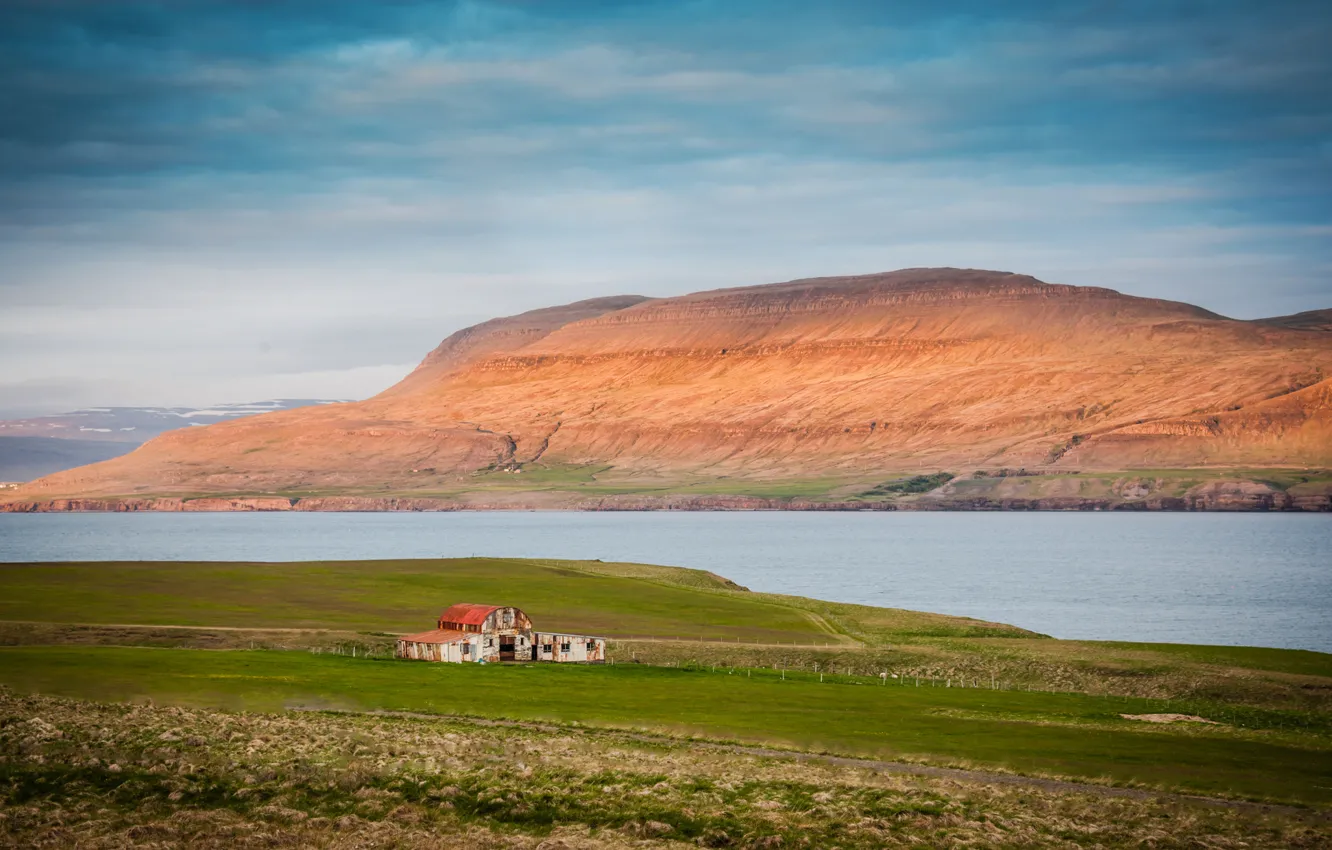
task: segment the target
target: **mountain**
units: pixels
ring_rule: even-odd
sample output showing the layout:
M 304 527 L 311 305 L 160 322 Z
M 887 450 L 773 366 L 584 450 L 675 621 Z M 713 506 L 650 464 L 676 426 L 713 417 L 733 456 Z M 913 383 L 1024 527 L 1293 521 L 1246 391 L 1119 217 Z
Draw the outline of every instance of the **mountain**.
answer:
M 910 269 L 862 276 L 810 279 L 653 299 L 636 296 L 597 299 L 488 322 L 450 336 L 403 381 L 368 401 L 303 408 L 166 433 L 126 457 L 51 476 L 19 490 L 19 498 L 195 494 L 392 495 L 552 504 L 597 494 L 814 492 L 847 495 L 894 476 L 947 471 L 960 476 L 978 470 L 1073 471 L 1326 465 L 1332 455 L 1332 331 L 1298 317 L 1239 322 L 1188 304 L 1129 296 L 1108 289 L 1048 284 L 1025 275 L 980 270 Z
M 207 425 L 235 418 L 336 402 L 316 399 L 278 399 L 258 402 L 216 405 L 209 408 L 108 407 L 88 408 L 62 414 L 14 420 L 0 420 L 0 481 L 23 481 L 126 454 L 141 444 L 169 430 Z
M 1291 315 L 1257 320 L 1259 323 L 1293 329 L 1324 331 L 1332 331 L 1332 309 L 1323 309 L 1303 312 Z

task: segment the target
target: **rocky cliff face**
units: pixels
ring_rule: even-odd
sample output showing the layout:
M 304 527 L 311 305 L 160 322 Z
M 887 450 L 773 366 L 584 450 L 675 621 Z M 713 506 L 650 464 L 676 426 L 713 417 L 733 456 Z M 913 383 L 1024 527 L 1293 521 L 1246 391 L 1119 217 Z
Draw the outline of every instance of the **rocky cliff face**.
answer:
M 479 471 L 533 474 L 574 465 L 600 464 L 643 480 L 764 479 L 885 474 L 890 471 L 1016 467 L 1057 470 L 1244 465 L 1329 464 L 1332 456 L 1332 333 L 1306 317 L 1258 322 L 1233 321 L 1190 305 L 1126 296 L 1110 290 L 1046 284 L 1026 276 L 973 270 L 920 269 L 865 276 L 815 279 L 657 299 L 629 296 L 595 300 L 486 323 L 450 337 L 404 382 L 365 402 L 290 411 L 167 434 L 124 457 L 42 479 L 17 492 L 18 499 L 195 494 L 416 495 L 426 498 L 467 488 Z

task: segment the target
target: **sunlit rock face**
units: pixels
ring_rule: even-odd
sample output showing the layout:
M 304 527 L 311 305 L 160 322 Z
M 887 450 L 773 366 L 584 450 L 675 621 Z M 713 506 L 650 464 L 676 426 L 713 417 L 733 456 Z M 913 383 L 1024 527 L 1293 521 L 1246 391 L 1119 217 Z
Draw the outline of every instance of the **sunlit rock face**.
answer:
M 204 494 L 444 492 L 484 470 L 522 475 L 567 464 L 607 464 L 623 475 L 758 479 L 986 467 L 1105 470 L 1224 465 L 1328 464 L 1332 458 L 1332 334 L 1326 322 L 1300 317 L 1238 322 L 1187 304 L 1127 296 L 1111 290 L 1048 284 L 1024 275 L 979 270 L 913 269 L 872 275 L 812 279 L 654 299 L 632 296 L 608 297 L 491 321 L 450 336 L 405 380 L 368 401 L 286 411 L 164 434 L 129 455 L 36 481 L 6 498 Z

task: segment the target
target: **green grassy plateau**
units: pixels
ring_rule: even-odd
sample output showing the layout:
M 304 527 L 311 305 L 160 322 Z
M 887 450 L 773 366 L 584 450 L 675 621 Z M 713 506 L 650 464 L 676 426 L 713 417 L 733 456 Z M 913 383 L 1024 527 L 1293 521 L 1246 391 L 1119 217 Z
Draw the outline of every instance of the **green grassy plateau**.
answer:
M 830 639 L 827 627 L 803 611 L 769 603 L 754 594 L 730 595 L 703 593 L 694 584 L 724 589 L 725 580 L 682 569 L 671 584 L 593 571 L 599 565 L 481 558 L 432 561 L 269 563 L 128 563 L 0 564 L 0 619 L 74 623 L 178 624 L 237 627 L 328 628 L 404 633 L 432 628 L 439 612 L 453 602 L 502 600 L 525 610 L 541 626 L 619 635 L 707 637 L 803 643 Z

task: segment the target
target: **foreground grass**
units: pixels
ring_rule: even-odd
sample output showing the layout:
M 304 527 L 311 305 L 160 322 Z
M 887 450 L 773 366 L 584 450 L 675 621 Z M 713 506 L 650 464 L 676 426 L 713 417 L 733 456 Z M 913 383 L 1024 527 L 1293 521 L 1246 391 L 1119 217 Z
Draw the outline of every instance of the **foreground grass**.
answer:
M 1083 794 L 879 774 L 872 771 L 707 750 L 667 741 L 644 742 L 610 732 L 485 727 L 463 721 L 283 713 L 263 716 L 141 705 L 113 705 L 14 695 L 0 689 L 0 844 L 17 847 L 120 846 L 263 847 L 537 848 L 551 850 L 634 847 L 841 848 L 948 846 L 1051 847 L 1321 847 L 1332 837 L 1326 822 L 1247 810 L 1206 808 L 1170 800 L 1104 798 Z
M 133 648 L 24 647 L 0 650 L 0 681 L 22 691 L 112 700 L 151 699 L 175 704 L 271 711 L 296 706 L 431 712 L 658 730 L 873 757 L 980 766 L 1019 772 L 1320 805 L 1332 804 L 1332 750 L 1318 718 L 1304 718 L 1303 739 L 1292 736 L 1292 716 L 1251 716 L 1246 736 L 1231 734 L 1226 727 L 1186 730 L 1145 725 L 1119 716 L 1160 710 L 1153 703 L 1082 695 L 879 685 L 853 679 L 820 683 L 815 675 L 781 677 L 771 671 L 748 675 L 619 664 L 613 667 L 433 665 L 287 652 L 210 652 Z
M 733 846 L 939 846 L 1325 846 L 1329 830 L 1248 812 L 1204 812 L 1166 804 L 883 777 L 852 770 L 695 751 L 679 740 L 636 741 L 615 729 L 726 739 L 782 747 L 1327 807 L 1332 795 L 1332 655 L 1256 648 L 1062 641 L 971 619 L 749 592 L 709 572 L 635 564 L 497 559 L 298 563 L 104 563 L 0 565 L 0 645 L 0 682 L 21 691 L 97 700 L 152 701 L 190 709 L 111 706 L 0 694 L 0 846 L 95 845 L 505 847 Z M 615 667 L 426 665 L 384 660 L 394 634 L 426 628 L 445 604 L 461 600 L 517 603 L 543 626 L 611 635 Z M 480 730 L 464 722 L 290 716 L 288 707 L 405 711 L 580 724 L 580 731 Z M 1121 717 L 1164 712 L 1201 715 L 1219 724 L 1153 725 Z M 379 653 L 375 660 L 328 654 L 353 648 Z M 107 644 L 201 647 L 227 651 L 131 648 Z M 213 713 L 218 709 L 269 712 L 264 718 Z M 248 647 L 319 650 L 323 653 L 236 650 Z

